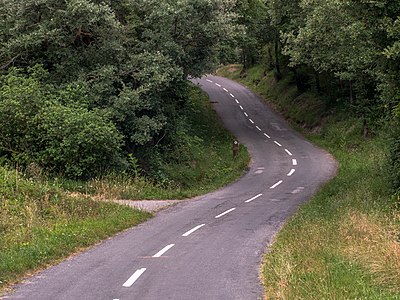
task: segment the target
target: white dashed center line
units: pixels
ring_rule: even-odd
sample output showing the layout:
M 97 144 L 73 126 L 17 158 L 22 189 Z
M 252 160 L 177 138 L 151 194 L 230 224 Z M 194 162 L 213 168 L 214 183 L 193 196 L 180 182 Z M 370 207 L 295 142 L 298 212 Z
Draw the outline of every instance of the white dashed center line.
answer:
M 216 219 L 221 217 L 235 210 L 237 208 L 234 208 L 230 209 L 214 217 L 216 218 Z
M 181 236 L 186 237 L 190 235 L 196 231 L 206 225 L 204 224 L 200 224 L 202 225 L 199 225 L 188 231 Z
M 274 185 L 269 188 L 272 189 L 273 189 L 280 185 L 282 182 L 283 184 L 283 180 L 281 180 L 275 184 Z
M 290 193 L 295 194 L 299 193 L 304 190 L 304 187 L 298 187 Z
M 263 195 L 264 194 L 258 194 L 258 195 L 253 197 L 250 199 L 245 201 L 245 203 L 249 203 L 255 200 Z
M 127 287 L 128 288 L 132 286 L 139 278 L 147 269 L 145 268 L 144 268 L 137 270 L 123 285 L 123 287 Z
M 128 288 L 132 286 L 143 274 L 148 268 L 141 268 L 136 271 L 122 286 Z M 166 246 L 161 250 L 151 257 L 158 258 L 164 255 L 168 251 L 175 246 L 175 244 L 171 244 Z M 182 237 L 187 237 L 189 236 L 206 225 L 207 224 L 202 224 L 197 226 L 182 234 Z M 215 216 L 215 220 L 216 219 L 220 218 L 236 210 L 236 207 L 229 209 L 219 215 Z M 264 195 L 261 193 L 245 201 L 245 203 L 249 203 L 259 198 Z M 281 180 L 276 183 L 269 188 L 274 189 L 283 183 L 283 180 Z M 305 187 L 299 187 L 292 191 L 293 194 L 301 192 Z M 295 173 L 296 169 L 292 168 L 287 175 L 289 177 Z M 248 119 L 249 115 L 244 111 L 243 105 L 239 105 L 240 108 L 244 114 Z M 240 104 L 239 100 L 230 92 L 230 96 L 235 99 L 236 103 Z M 297 166 L 297 159 L 292 159 L 293 166 Z M 294 155 L 287 149 L 284 151 L 290 156 Z M 283 146 L 277 141 L 273 142 L 280 147 Z M 271 138 L 267 133 L 263 133 L 266 138 Z M 255 126 L 257 130 L 262 131 L 262 130 L 259 126 Z M 249 118 L 249 120 L 252 124 L 256 124 L 253 120 Z M 207 82 L 213 83 L 213 80 L 206 79 Z M 228 89 L 224 88 L 222 89 L 226 92 L 229 93 Z M 223 87 L 219 84 L 215 83 L 216 86 Z M 112 299 L 115 300 L 120 300 L 118 299 Z
M 288 177 L 289 175 L 289 177 L 293 175 L 296 170 L 295 169 L 291 169 L 291 170 L 287 175 Z
M 171 244 L 165 247 L 157 253 L 154 256 L 153 254 L 153 258 L 158 258 L 160 257 L 173 247 L 175 246 L 175 244 Z

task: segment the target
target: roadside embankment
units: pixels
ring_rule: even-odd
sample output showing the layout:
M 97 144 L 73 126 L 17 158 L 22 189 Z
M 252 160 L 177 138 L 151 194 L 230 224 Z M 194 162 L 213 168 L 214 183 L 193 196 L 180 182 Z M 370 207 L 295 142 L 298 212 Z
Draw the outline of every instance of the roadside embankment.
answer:
M 387 138 L 384 132 L 379 131 L 365 139 L 361 134 L 363 127 L 362 121 L 344 109 L 331 106 L 328 111 L 324 100 L 313 92 L 298 93 L 289 77 L 276 83 L 273 74 L 264 72 L 263 66 L 258 66 L 244 72 L 240 66 L 235 65 L 219 69 L 218 74 L 237 80 L 258 93 L 287 117 L 292 124 L 316 144 L 328 150 L 338 161 L 340 166 L 337 176 L 323 188 L 291 218 L 276 237 L 272 247 L 265 256 L 262 268 L 262 276 L 266 292 L 266 299 L 400 299 L 400 245 L 399 236 L 400 214 L 398 208 L 399 199 L 391 195 L 387 167 Z

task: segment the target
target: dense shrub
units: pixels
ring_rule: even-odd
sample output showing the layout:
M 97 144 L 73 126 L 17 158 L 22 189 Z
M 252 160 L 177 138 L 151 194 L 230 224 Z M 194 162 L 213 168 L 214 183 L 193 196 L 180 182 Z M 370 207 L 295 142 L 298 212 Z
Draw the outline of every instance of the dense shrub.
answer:
M 17 70 L 13 70 L 10 74 L 0 77 L 0 153 L 6 156 L 15 163 L 26 166 L 32 163 L 36 163 L 47 171 L 54 173 L 60 173 L 69 177 L 82 178 L 93 176 L 107 169 L 119 167 L 123 164 L 120 154 L 120 147 L 123 139 L 113 124 L 107 120 L 96 111 L 89 111 L 84 107 L 80 107 L 75 104 L 71 107 L 64 104 L 63 98 L 69 98 L 68 90 L 57 91 L 55 87 L 48 84 L 42 84 L 41 79 L 47 75 L 39 66 L 30 70 L 29 75 L 23 75 Z M 74 93 L 73 98 L 77 95 L 70 86 L 69 90 Z M 82 103 L 86 103 L 86 99 L 81 99 Z
M 83 177 L 87 178 L 110 169 L 114 169 L 121 166 L 122 161 L 118 154 L 121 144 L 121 137 L 112 123 L 105 120 L 99 115 L 81 108 L 69 108 L 56 103 L 50 106 L 44 107 L 35 119 L 40 139 L 41 148 L 34 156 L 39 164 L 49 170 L 60 172 L 69 177 Z

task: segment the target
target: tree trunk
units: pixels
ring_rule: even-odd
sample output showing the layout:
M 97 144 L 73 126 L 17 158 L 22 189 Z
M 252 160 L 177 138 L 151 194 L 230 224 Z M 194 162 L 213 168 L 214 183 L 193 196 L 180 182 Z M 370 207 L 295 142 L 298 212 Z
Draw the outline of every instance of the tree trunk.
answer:
M 366 138 L 367 138 L 369 134 L 369 130 L 368 126 L 367 119 L 364 115 L 363 118 L 363 133 L 362 133 L 365 139 Z
M 279 81 L 282 77 L 280 66 L 279 55 L 279 36 L 277 32 L 275 39 L 275 65 L 276 71 L 275 78 Z
M 322 90 L 321 91 L 320 77 L 318 72 L 316 71 L 315 70 L 315 74 L 316 88 L 318 93 L 321 94 Z
M 269 71 L 273 70 L 274 66 L 274 62 L 272 61 L 274 61 L 272 51 L 272 46 L 268 46 L 268 57 L 269 55 L 268 71 Z
M 297 88 L 298 92 L 302 92 L 304 89 L 301 82 L 300 83 L 299 77 L 297 71 L 295 67 L 292 68 L 292 69 L 296 83 Z
M 353 87 L 353 83 L 351 79 L 349 82 L 349 90 L 350 104 L 354 105 L 354 98 Z

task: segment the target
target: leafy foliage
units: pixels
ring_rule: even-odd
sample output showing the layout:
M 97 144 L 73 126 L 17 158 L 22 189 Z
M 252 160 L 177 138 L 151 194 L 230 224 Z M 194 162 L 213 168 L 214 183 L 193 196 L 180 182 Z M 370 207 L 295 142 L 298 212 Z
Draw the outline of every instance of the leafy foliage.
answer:
M 189 0 L 171 1 L 167 0 L 111 1 L 77 0 L 60 1 L 46 0 L 30 0 L 24 1 L 4 0 L 0 8 L 0 69 L 6 74 L 12 72 L 12 65 L 23 70 L 38 65 L 42 66 L 46 74 L 39 81 L 31 77 L 14 76 L 13 80 L 21 81 L 22 85 L 16 84 L 3 85 L 3 116 L 14 113 L 16 125 L 2 133 L 3 147 L 10 159 L 23 163 L 34 161 L 47 170 L 60 171 L 72 177 L 88 177 L 97 168 L 95 173 L 129 164 L 124 157 L 135 156 L 148 174 L 152 158 L 143 154 L 153 152 L 163 160 L 162 154 L 156 147 L 171 140 L 169 136 L 175 134 L 174 128 L 179 123 L 187 102 L 187 75 L 199 76 L 211 70 L 215 66 L 219 43 L 235 35 L 235 15 L 233 11 L 235 0 Z M 68 138 L 59 138 L 60 133 L 68 134 Z M 91 157 L 88 152 L 92 150 L 96 151 Z M 22 91 L 23 87 L 28 91 L 25 95 Z M 126 153 L 122 156 L 119 147 Z M 23 112 L 24 105 L 29 109 Z M 10 76 L 2 80 L 11 80 Z
M 1 77 L 0 102 L 0 151 L 21 165 L 28 165 L 34 162 L 50 171 L 63 174 L 70 177 L 89 177 L 97 174 L 101 171 L 114 167 L 121 166 L 120 146 L 122 141 L 122 137 L 111 122 L 95 111 L 90 111 L 82 107 L 70 107 L 62 104 L 63 97 L 68 95 L 68 91 L 54 92 L 55 88 L 42 83 L 40 77 L 46 74 L 42 68 L 34 68 L 29 76 L 20 75 L 14 68 L 8 75 Z
M 250 28 L 255 25 L 258 30 L 263 29 L 263 34 L 254 37 L 258 43 L 263 43 L 266 47 L 260 47 L 253 43 L 249 44 L 252 50 L 259 53 L 259 58 L 252 63 L 257 64 L 265 64 L 266 73 L 274 69 L 275 79 L 279 80 L 285 77 L 296 82 L 298 93 L 317 91 L 326 100 L 326 108 L 332 108 L 331 114 L 336 108 L 342 106 L 360 119 L 363 125 L 362 132 L 365 138 L 371 135 L 383 124 L 398 127 L 398 122 L 393 120 L 395 113 L 393 113 L 400 102 L 400 32 L 400 5 L 398 1 L 390 0 L 363 1 L 347 0 L 270 0 L 259 4 L 266 10 L 266 16 L 251 14 L 258 21 L 252 20 L 251 24 L 244 22 Z M 398 159 L 398 148 L 393 145 L 392 161 Z M 248 17 L 249 10 L 240 10 L 242 19 Z M 399 140 L 399 131 L 393 130 L 393 140 Z M 264 19 L 269 19 L 269 28 L 263 24 Z M 241 0 L 243 8 L 250 0 Z M 249 69 L 251 64 L 244 63 L 245 68 Z M 242 51 L 248 51 L 245 45 Z

